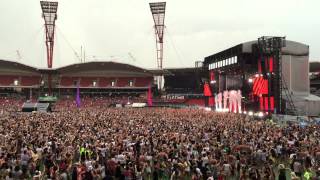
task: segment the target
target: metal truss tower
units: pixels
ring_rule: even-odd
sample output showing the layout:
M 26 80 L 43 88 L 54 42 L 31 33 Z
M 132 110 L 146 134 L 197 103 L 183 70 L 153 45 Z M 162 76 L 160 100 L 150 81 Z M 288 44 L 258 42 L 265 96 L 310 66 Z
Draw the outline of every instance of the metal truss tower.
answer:
M 48 68 L 52 68 L 53 58 L 54 41 L 55 29 L 55 22 L 57 19 L 57 14 L 58 2 L 42 1 L 40 1 L 40 3 L 42 10 L 42 16 L 45 22 L 46 45 L 47 53 L 47 64 Z M 51 96 L 51 75 L 49 73 L 48 79 L 49 93 Z
M 157 65 L 159 70 L 162 70 L 163 66 L 163 44 L 164 32 L 165 24 L 164 26 L 165 14 L 166 2 L 157 2 L 155 3 L 149 3 L 150 7 L 154 22 L 154 26 L 156 39 L 157 59 Z M 159 77 L 158 78 L 158 86 L 161 91 L 162 85 L 162 76 L 161 76 Z
M 291 96 L 288 91 L 287 86 L 284 80 L 286 80 L 282 76 L 282 71 L 281 52 L 282 48 L 286 46 L 286 41 L 285 37 L 276 37 L 265 36 L 258 38 L 258 46 L 260 53 L 261 59 L 264 65 L 265 70 L 263 72 L 265 73 L 268 80 L 268 106 L 269 108 L 271 103 L 270 100 L 271 93 L 274 97 L 274 105 L 277 110 L 277 114 L 282 113 L 292 114 L 295 115 L 296 113 L 296 109 Z M 287 107 L 282 103 L 283 99 L 283 92 L 286 97 L 286 101 Z M 272 64 L 268 63 L 267 57 L 272 57 L 273 59 Z M 270 72 L 269 66 L 273 66 L 274 72 Z
M 42 12 L 43 13 L 42 16 L 44 18 L 45 24 L 46 41 L 47 55 L 47 62 L 48 68 L 52 68 L 53 51 L 54 43 L 55 26 L 55 22 L 57 18 L 57 12 L 58 2 L 41 1 L 40 4 L 41 4 Z

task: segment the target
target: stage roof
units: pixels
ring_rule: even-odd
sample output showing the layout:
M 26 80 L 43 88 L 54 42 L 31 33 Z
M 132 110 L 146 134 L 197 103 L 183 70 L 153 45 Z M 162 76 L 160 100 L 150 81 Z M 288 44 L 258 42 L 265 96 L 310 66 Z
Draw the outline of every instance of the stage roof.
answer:
M 286 46 L 282 48 L 282 54 L 285 55 L 293 55 L 302 56 L 309 55 L 309 46 L 305 44 L 299 42 L 288 40 L 286 40 Z M 243 43 L 242 46 L 242 52 L 245 53 L 252 53 L 252 46 L 253 44 L 257 44 L 258 42 L 256 39 L 255 41 L 251 41 Z
M 253 52 L 253 48 L 252 47 L 253 45 L 258 43 L 258 40 L 253 40 L 255 41 L 250 41 L 239 44 L 209 56 L 205 57 L 204 61 L 204 65 L 205 64 L 211 63 L 215 61 L 214 59 L 218 59 L 217 60 L 235 56 L 235 55 L 242 54 L 249 54 Z M 308 56 L 309 54 L 309 46 L 305 44 L 302 43 L 289 40 L 286 40 L 286 47 L 282 48 L 282 55 L 287 55 L 304 56 Z

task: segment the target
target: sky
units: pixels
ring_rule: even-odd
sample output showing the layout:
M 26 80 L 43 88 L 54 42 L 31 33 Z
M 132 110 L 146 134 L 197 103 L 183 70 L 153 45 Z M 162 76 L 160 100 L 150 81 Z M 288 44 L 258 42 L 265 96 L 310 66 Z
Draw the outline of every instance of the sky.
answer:
M 304 43 L 310 46 L 310 61 L 320 61 L 320 14 L 319 10 L 320 0 L 270 0 L 266 1 L 254 0 L 167 0 L 165 23 L 166 27 L 164 38 L 164 52 L 163 67 L 194 67 L 196 61 L 203 61 L 204 57 L 214 54 L 225 49 L 247 41 L 255 40 L 259 37 L 266 35 L 275 36 L 286 36 L 287 39 Z M 58 17 L 56 24 L 55 44 L 53 62 L 53 67 L 59 67 L 80 62 L 81 50 L 81 45 L 85 52 L 85 61 L 112 61 L 122 63 L 126 63 L 145 68 L 156 68 L 156 49 L 153 22 L 149 6 L 150 0 L 59 0 Z M 40 0 L 0 0 L 0 59 L 15 61 L 37 67 L 46 67 L 46 56 L 44 26 L 44 21 L 41 15 Z

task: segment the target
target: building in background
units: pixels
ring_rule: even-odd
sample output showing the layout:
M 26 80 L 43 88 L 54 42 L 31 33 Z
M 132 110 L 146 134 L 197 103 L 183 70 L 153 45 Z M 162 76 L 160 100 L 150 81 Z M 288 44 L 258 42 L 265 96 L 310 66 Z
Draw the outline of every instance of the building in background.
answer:
M 48 89 L 48 77 L 51 76 L 52 86 L 52 91 L 54 96 L 74 96 L 76 91 L 77 85 L 79 82 L 79 87 L 82 95 L 141 95 L 145 95 L 149 87 L 154 85 L 153 78 L 153 74 L 147 70 L 132 65 L 112 62 L 108 61 L 104 62 L 91 62 L 76 64 L 54 69 L 39 69 L 19 63 L 10 61 L 0 60 L 0 93 L 4 96 L 10 96 L 16 94 L 22 95 L 29 98 L 36 97 L 45 96 Z

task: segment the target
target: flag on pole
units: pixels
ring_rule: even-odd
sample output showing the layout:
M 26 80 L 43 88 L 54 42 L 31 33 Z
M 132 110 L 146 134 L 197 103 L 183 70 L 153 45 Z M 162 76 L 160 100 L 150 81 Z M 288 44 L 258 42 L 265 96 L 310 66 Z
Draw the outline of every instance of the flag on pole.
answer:
M 81 105 L 80 92 L 80 90 L 79 85 L 80 87 L 79 83 L 80 84 L 78 81 L 77 86 L 76 99 L 76 106 L 79 108 Z

